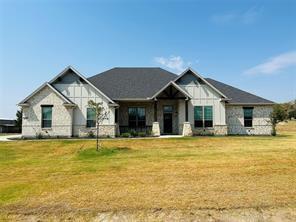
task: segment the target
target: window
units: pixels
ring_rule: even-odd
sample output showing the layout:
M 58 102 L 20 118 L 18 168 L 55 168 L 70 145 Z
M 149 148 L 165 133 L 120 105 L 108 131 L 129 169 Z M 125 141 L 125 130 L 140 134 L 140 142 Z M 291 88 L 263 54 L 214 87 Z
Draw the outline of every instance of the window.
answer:
M 42 112 L 42 123 L 41 121 L 42 128 L 51 128 L 52 126 L 52 106 L 48 105 L 49 106 L 41 106 Z
M 129 122 L 129 127 L 145 127 L 146 123 L 145 110 L 145 108 L 137 107 L 130 107 L 128 108 Z
M 243 108 L 244 116 L 244 126 L 247 127 L 251 127 L 253 126 L 252 121 L 253 123 L 253 107 L 245 107 Z
M 171 106 L 164 106 L 163 108 L 163 112 L 166 113 L 172 113 L 173 111 L 173 107 Z
M 203 107 L 201 106 L 195 106 L 194 109 L 194 123 L 195 127 L 203 127 Z
M 213 127 L 213 107 L 211 106 L 195 106 L 194 109 L 194 123 L 195 127 Z
M 204 109 L 204 126 L 207 127 L 213 127 L 213 117 L 212 106 L 205 106 Z
M 95 109 L 91 108 L 87 108 L 87 116 L 86 127 L 96 127 L 96 113 Z

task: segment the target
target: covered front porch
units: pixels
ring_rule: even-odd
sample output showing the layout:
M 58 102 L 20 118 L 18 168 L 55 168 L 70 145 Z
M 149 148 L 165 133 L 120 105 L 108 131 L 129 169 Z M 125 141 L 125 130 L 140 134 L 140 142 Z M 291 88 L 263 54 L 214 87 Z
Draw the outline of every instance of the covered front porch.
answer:
M 116 110 L 115 115 L 115 121 L 117 125 L 117 133 L 118 135 L 129 132 L 140 132 L 156 136 L 165 135 L 184 135 L 184 123 L 186 126 L 190 125 L 188 122 L 188 101 L 190 98 L 186 92 L 174 83 L 171 82 L 158 92 L 152 97 L 145 100 L 126 100 L 116 101 L 119 106 Z

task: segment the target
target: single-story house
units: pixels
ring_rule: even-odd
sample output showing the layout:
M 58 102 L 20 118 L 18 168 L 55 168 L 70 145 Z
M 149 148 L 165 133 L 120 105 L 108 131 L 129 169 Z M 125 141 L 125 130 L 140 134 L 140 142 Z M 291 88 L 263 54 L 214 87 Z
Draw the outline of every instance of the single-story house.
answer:
M 272 130 L 269 120 L 269 116 L 272 111 L 273 102 L 210 78 L 205 78 L 191 68 L 186 69 L 183 73 L 177 75 L 161 68 L 114 68 L 88 78 L 85 77 L 72 67 L 69 66 L 51 80 L 45 83 L 18 104 L 23 110 L 22 133 L 24 137 L 34 137 L 38 134 L 54 137 L 83 137 L 88 135 L 91 130 L 95 133 L 96 122 L 94 112 L 88 105 L 88 101 L 100 102 L 107 112 L 106 116 L 99 125 L 99 135 L 113 137 L 122 133 L 131 131 L 144 132 L 151 132 L 155 136 L 166 134 L 178 134 L 186 136 L 202 134 L 229 135 L 270 135 Z
M 16 121 L 11 119 L 0 119 L 0 133 L 19 133 L 20 131 L 20 127 L 16 126 Z

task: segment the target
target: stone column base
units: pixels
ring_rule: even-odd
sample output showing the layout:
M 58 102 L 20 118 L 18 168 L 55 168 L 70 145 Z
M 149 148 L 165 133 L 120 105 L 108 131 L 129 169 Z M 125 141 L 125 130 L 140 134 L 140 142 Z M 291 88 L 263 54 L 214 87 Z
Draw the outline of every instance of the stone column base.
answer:
M 155 136 L 160 136 L 160 131 L 159 122 L 153 122 L 152 129 L 152 135 Z
M 192 136 L 193 135 L 191 126 L 190 122 L 184 122 L 183 125 L 183 131 L 182 135 L 185 136 Z

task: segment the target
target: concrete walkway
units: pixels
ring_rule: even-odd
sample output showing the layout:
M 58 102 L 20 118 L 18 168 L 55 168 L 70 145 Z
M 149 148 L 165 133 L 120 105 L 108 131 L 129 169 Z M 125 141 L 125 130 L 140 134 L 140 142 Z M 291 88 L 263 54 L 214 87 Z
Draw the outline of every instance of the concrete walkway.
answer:
M 14 134 L 12 135 L 8 135 L 0 136 L 0 141 L 7 141 L 5 142 L 9 141 L 13 141 L 12 138 L 18 138 L 16 139 L 21 138 L 21 134 Z

